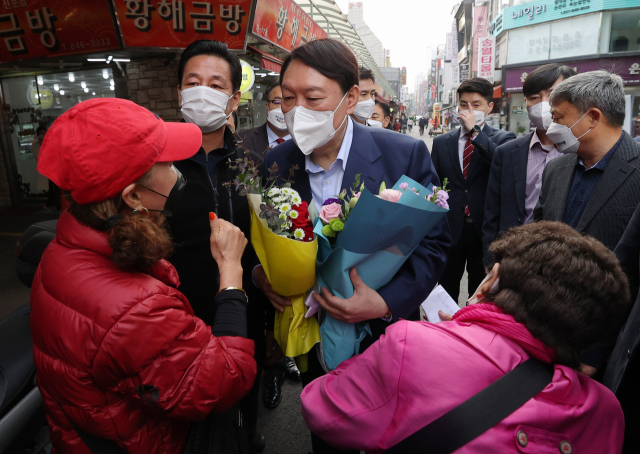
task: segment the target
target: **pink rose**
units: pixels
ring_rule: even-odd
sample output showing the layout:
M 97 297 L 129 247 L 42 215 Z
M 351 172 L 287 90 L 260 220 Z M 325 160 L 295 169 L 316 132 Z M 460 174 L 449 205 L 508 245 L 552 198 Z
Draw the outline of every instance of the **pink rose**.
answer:
M 327 224 L 333 219 L 338 218 L 342 213 L 342 206 L 338 203 L 331 203 L 331 204 L 323 206 L 320 211 L 319 215 L 322 221 Z
M 380 193 L 380 197 L 381 199 L 395 203 L 397 203 L 401 196 L 402 196 L 402 192 L 397 190 L 389 189 L 385 189 Z

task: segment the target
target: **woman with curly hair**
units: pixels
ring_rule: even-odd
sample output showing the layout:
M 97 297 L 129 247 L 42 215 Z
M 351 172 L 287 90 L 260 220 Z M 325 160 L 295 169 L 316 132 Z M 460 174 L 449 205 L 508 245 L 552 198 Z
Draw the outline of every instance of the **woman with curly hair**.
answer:
M 613 338 L 623 322 L 629 298 L 628 284 L 615 255 L 595 239 L 583 236 L 563 223 L 539 222 L 515 228 L 493 243 L 490 249 L 496 262 L 490 278 L 479 287 L 476 298 L 479 302 L 457 311 L 452 320 L 439 323 L 400 321 L 389 327 L 384 336 L 364 353 L 343 363 L 334 371 L 316 380 L 305 388 L 301 396 L 303 415 L 311 430 L 336 448 L 384 452 L 478 393 L 531 357 L 553 366 L 553 379 L 544 389 L 503 420 L 455 452 L 459 453 L 576 452 L 619 453 L 622 447 L 624 427 L 623 414 L 615 396 L 605 387 L 578 371 L 580 352 L 595 342 Z

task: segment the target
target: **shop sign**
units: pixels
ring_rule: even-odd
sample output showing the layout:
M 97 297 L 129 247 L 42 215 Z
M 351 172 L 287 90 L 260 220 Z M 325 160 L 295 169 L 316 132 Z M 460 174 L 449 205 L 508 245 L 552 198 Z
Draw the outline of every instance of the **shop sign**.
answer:
M 478 59 L 479 40 L 483 37 L 487 36 L 487 22 L 488 6 L 484 5 L 482 6 L 476 6 L 474 10 L 474 24 L 473 39 L 474 43 L 472 55 L 472 71 L 477 73 L 478 69 L 477 63 Z
M 608 58 L 570 62 L 563 63 L 566 65 L 575 69 L 578 73 L 582 73 L 602 69 L 618 75 L 622 78 L 625 85 L 640 85 L 640 56 L 628 56 L 630 57 Z M 529 74 L 537 68 L 537 66 L 529 66 L 518 68 L 511 68 L 506 70 L 504 89 L 505 92 L 521 92 L 524 81 Z
M 291 51 L 298 46 L 317 39 L 327 38 L 327 33 L 317 24 L 292 0 L 258 0 L 253 24 L 252 33 L 259 38 L 287 51 Z
M 250 64 L 243 60 L 240 60 L 241 65 L 242 69 L 242 80 L 240 88 L 241 93 L 245 93 L 251 89 L 255 81 L 255 75 L 253 70 Z
M 506 30 L 585 14 L 606 10 L 640 7 L 640 0 L 539 0 L 509 7 L 503 10 L 503 22 L 502 31 Z M 500 33 L 494 31 L 495 36 Z
M 478 77 L 487 79 L 489 82 L 494 83 L 495 51 L 495 37 L 484 37 L 479 39 L 478 43 L 480 47 L 478 51 Z
M 461 83 L 469 79 L 469 65 L 467 64 L 462 64 L 464 65 L 459 65 L 460 71 L 459 70 L 460 75 L 459 77 L 460 83 Z
M 89 6 L 87 0 L 3 0 L 0 6 L 0 62 L 41 57 L 58 57 L 66 55 L 96 52 L 120 47 L 109 7 L 108 0 L 93 0 Z
M 503 30 L 503 13 L 500 13 L 491 23 L 488 30 L 489 31 L 489 35 L 494 36 L 498 36 Z
M 222 0 L 206 1 L 158 0 L 114 0 L 124 40 L 125 47 L 184 48 L 198 39 L 209 39 L 226 42 L 230 49 L 244 50 L 251 6 L 251 0 Z

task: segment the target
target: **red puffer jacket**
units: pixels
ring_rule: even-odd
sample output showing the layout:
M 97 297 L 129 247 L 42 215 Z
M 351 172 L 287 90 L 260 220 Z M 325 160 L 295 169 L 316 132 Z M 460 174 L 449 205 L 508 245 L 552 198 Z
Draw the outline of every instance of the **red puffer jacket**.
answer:
M 253 341 L 239 337 L 215 337 L 208 326 L 195 316 L 187 300 L 176 288 L 179 284 L 177 273 L 169 263 L 163 260 L 154 267 L 152 274 L 122 272 L 110 259 L 111 252 L 106 235 L 81 224 L 65 211 L 58 222 L 57 235 L 44 254 L 33 284 L 31 295 L 31 322 L 37 378 L 49 424 L 52 443 L 57 453 L 90 453 L 71 426 L 69 420 L 91 435 L 113 441 L 130 453 L 181 453 L 184 448 L 190 421 L 202 419 L 211 411 L 224 412 L 250 391 L 256 375 Z

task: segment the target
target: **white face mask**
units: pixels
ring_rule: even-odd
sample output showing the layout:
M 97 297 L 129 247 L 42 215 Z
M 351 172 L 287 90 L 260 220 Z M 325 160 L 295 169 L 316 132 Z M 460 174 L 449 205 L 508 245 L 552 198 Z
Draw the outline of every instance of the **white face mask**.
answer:
M 375 101 L 372 99 L 366 99 L 368 100 L 358 102 L 354 110 L 354 115 L 358 120 L 362 121 L 366 121 L 372 115 L 375 105 Z
M 379 128 L 383 128 L 383 122 L 377 120 L 373 120 L 369 119 L 367 122 L 370 127 Z
M 486 114 L 486 110 L 484 111 L 475 110 L 473 111 L 476 118 L 476 123 L 479 127 L 480 126 L 484 123 Z
M 284 115 L 280 107 L 272 110 L 271 109 L 268 113 L 267 121 L 278 130 L 286 130 L 287 126 Z
M 295 143 L 305 155 L 310 155 L 314 149 L 321 147 L 330 141 L 346 120 L 348 116 L 347 114 L 338 128 L 334 130 L 333 121 L 335 113 L 347 96 L 347 91 L 334 111 L 313 111 L 301 106 L 296 106 L 290 111 L 284 114 L 287 127 Z
M 226 111 L 228 102 L 233 96 L 229 97 L 224 93 L 206 86 L 197 86 L 181 90 L 181 100 L 182 104 L 181 109 L 184 118 L 187 122 L 195 124 L 200 127 L 202 133 L 209 133 L 215 131 L 224 126 L 231 113 L 227 116 Z
M 580 145 L 579 139 L 592 130 L 590 129 L 580 136 L 581 137 L 576 138 L 571 129 L 584 118 L 589 113 L 587 112 L 570 128 L 565 125 L 557 123 L 552 123 L 547 130 L 547 136 L 554 144 L 555 142 L 558 151 L 564 153 L 577 153 Z
M 550 110 L 550 106 L 549 102 L 543 101 L 527 109 L 529 118 L 536 128 L 542 130 L 546 130 L 552 123 L 552 116 Z

